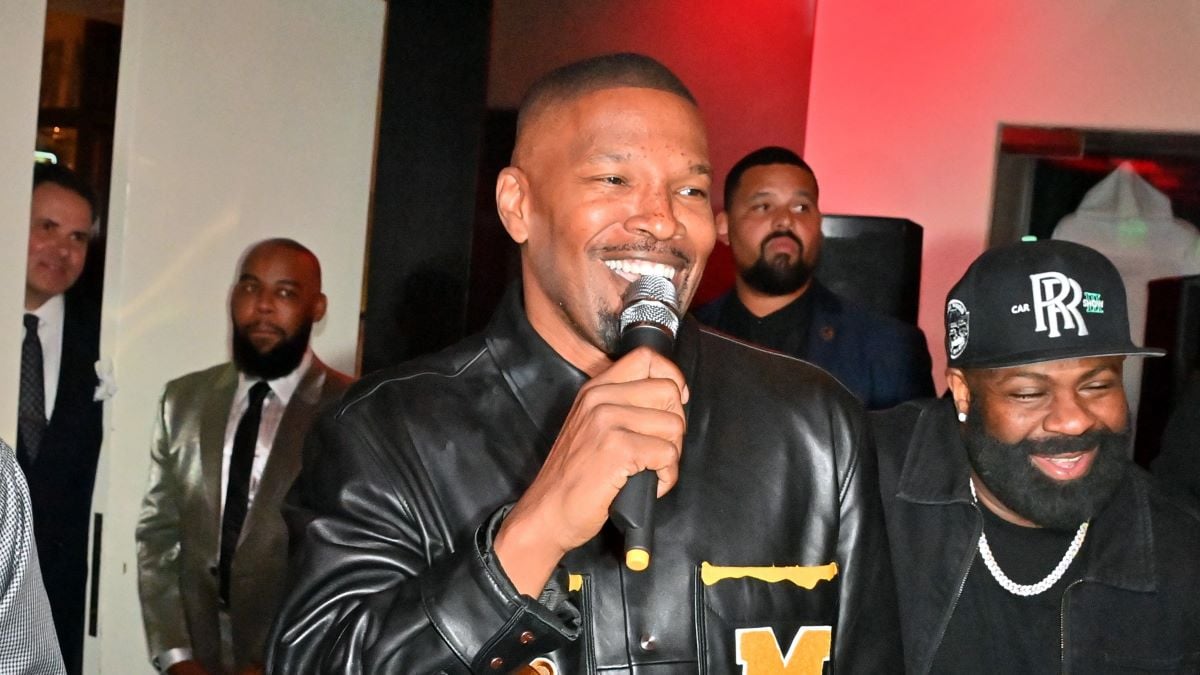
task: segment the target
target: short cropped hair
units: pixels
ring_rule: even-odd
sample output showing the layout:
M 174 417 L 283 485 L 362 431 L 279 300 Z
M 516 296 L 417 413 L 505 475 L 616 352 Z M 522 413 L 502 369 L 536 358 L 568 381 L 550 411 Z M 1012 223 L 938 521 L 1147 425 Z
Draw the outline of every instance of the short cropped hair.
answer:
M 677 95 L 696 106 L 696 99 L 677 76 L 665 66 L 653 58 L 638 53 L 615 53 L 590 58 L 569 64 L 554 70 L 535 81 L 526 94 L 519 109 L 517 121 L 517 134 L 518 140 L 527 124 L 549 105 L 571 100 L 594 91 L 623 87 L 631 87 L 655 89 Z
M 44 183 L 51 183 L 74 193 L 78 195 L 88 203 L 91 213 L 92 233 L 96 235 L 99 225 L 99 217 L 96 193 L 79 175 L 64 165 L 51 163 L 40 163 L 34 163 L 33 178 L 33 189 Z
M 738 161 L 730 171 L 726 179 L 724 189 L 724 208 L 728 210 L 733 197 L 745 172 L 752 167 L 776 164 L 792 165 L 803 169 L 812 175 L 815 186 L 817 181 L 814 170 L 798 155 L 789 149 L 777 146 L 768 146 L 753 151 Z
M 275 237 L 259 241 L 251 245 L 243 255 L 238 265 L 239 270 L 250 255 L 261 248 L 270 247 L 277 247 L 286 249 L 311 259 L 315 267 L 319 291 L 322 283 L 322 273 L 320 260 L 309 248 L 294 239 L 285 237 Z

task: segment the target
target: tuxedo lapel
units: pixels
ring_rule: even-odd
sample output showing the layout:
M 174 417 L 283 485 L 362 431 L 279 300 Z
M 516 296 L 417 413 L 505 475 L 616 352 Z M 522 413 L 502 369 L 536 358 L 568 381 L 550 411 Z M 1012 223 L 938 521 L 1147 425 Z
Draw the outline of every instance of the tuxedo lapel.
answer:
M 207 398 L 200 422 L 201 480 L 206 501 L 210 505 L 211 525 L 219 529 L 221 517 L 221 488 L 223 453 L 226 429 L 237 384 L 237 370 L 233 364 L 229 364 L 219 375 L 215 384 L 213 394 Z

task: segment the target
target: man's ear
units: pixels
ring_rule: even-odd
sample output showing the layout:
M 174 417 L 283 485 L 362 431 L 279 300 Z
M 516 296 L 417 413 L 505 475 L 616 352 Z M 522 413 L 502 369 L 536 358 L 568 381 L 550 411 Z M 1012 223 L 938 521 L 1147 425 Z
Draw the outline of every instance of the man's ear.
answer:
M 519 245 L 525 244 L 529 236 L 528 216 L 529 212 L 529 194 L 527 178 L 519 168 L 510 166 L 501 170 L 498 176 L 496 186 L 496 201 L 498 213 L 503 224 L 510 237 Z
M 727 213 L 723 208 L 716 216 L 715 221 L 716 225 L 717 240 L 729 247 L 730 244 L 729 239 L 729 222 Z
M 951 392 L 955 407 L 958 413 L 965 414 L 969 411 L 971 400 L 971 393 L 967 383 L 967 379 L 965 374 L 961 369 L 955 368 L 947 368 L 946 373 L 947 384 Z
M 312 317 L 312 323 L 316 324 L 322 320 L 326 313 L 327 309 L 327 298 L 324 293 L 320 293 L 314 302 Z

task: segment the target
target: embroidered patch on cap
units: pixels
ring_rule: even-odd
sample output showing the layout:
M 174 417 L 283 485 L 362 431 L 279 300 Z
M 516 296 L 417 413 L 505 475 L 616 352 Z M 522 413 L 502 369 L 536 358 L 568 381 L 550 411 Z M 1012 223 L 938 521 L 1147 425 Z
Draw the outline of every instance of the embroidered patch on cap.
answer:
M 949 354 L 951 359 L 957 359 L 965 350 L 968 342 L 969 334 L 969 314 L 964 303 L 956 299 L 950 299 L 947 304 L 947 328 L 949 336 Z

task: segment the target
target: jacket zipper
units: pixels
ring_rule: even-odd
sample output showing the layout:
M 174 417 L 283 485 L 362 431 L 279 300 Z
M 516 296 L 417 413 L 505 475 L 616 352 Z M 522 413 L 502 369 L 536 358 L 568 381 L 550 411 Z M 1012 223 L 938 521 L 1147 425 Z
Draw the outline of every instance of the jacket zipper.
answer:
M 1067 609 L 1069 592 L 1075 586 L 1082 583 L 1083 579 L 1077 579 L 1070 584 L 1063 592 L 1060 608 L 1060 671 L 1063 675 L 1067 675 L 1070 671 L 1065 652 L 1067 625 Z
M 962 594 L 977 552 L 977 543 L 982 532 L 983 524 L 982 514 L 977 504 L 971 504 L 977 516 L 975 531 L 972 538 L 973 544 L 970 549 L 970 553 L 966 558 L 966 563 L 962 570 L 960 581 L 953 601 L 943 619 L 941 631 L 933 645 L 930 655 L 930 660 L 922 672 L 929 673 L 932 668 L 932 662 L 945 635 L 950 619 L 955 611 Z

